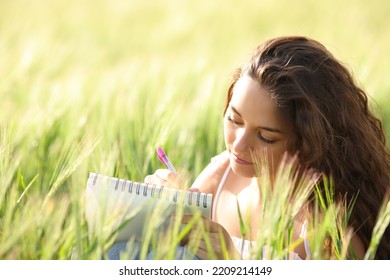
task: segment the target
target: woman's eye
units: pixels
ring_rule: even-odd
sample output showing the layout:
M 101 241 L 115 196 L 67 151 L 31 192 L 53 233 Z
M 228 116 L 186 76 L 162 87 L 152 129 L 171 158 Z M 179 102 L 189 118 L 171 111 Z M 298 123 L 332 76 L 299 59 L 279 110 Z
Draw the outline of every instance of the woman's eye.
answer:
M 268 144 L 273 144 L 277 141 L 274 140 L 271 140 L 265 137 L 259 132 L 258 134 L 258 138 L 262 141 Z M 237 126 L 241 125 L 243 124 L 237 121 L 232 117 L 230 116 L 228 116 L 226 117 L 228 121 Z
M 271 140 L 266 138 L 259 133 L 258 136 L 260 140 L 268 144 L 272 144 L 276 142 L 275 140 Z
M 229 116 L 228 115 L 227 120 L 236 125 L 240 125 L 241 123 L 238 122 L 231 117 Z

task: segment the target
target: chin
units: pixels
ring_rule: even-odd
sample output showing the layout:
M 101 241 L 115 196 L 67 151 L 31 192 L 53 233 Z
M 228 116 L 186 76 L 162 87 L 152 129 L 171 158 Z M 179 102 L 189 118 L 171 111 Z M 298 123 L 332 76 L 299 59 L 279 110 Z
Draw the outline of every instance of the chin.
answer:
M 230 161 L 230 166 L 234 173 L 242 177 L 251 178 L 256 177 L 256 174 L 253 165 L 247 166 L 242 166 L 234 162 Z

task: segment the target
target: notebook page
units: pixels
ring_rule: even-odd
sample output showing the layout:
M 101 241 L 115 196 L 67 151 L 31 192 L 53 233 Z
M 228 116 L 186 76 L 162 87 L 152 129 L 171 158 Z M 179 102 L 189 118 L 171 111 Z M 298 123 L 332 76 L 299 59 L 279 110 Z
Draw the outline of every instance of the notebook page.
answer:
M 203 217 L 210 218 L 211 212 L 212 195 L 204 193 L 176 189 L 148 184 L 117 178 L 106 176 L 91 172 L 88 179 L 86 189 L 86 217 L 90 234 L 98 234 L 106 236 L 116 229 L 120 226 L 122 227 L 116 237 L 116 241 L 126 241 L 132 238 L 140 240 L 148 225 L 156 229 L 161 230 L 166 228 L 170 217 L 181 207 L 185 214 L 189 214 L 199 210 Z

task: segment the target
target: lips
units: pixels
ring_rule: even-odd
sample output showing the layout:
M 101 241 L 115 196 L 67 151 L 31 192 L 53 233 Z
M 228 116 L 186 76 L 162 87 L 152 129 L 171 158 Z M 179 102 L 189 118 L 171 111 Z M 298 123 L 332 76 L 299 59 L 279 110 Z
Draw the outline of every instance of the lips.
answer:
M 231 153 L 232 156 L 234 161 L 239 164 L 242 165 L 252 165 L 254 164 L 250 161 L 248 161 L 238 156 L 233 153 Z

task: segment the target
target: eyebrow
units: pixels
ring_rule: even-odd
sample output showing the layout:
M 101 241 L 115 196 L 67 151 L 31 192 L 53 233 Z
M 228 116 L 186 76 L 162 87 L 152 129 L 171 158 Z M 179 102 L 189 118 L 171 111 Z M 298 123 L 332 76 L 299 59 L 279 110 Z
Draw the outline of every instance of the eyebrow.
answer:
M 263 130 L 265 130 L 276 133 L 283 133 L 282 131 L 276 128 L 262 126 L 258 126 L 260 127 L 256 127 Z M 242 116 L 234 106 L 230 106 L 230 107 L 235 113 L 241 117 L 242 117 Z

